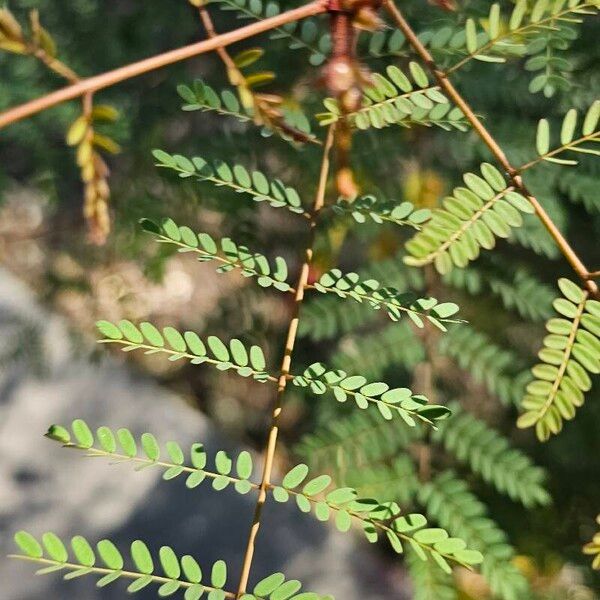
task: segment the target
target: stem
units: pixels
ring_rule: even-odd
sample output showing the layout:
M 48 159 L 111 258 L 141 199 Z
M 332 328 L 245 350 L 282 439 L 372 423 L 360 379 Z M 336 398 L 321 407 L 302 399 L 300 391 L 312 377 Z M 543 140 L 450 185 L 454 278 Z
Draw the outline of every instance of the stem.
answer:
M 297 335 L 299 320 L 299 314 L 308 280 L 310 266 L 313 258 L 313 249 L 318 215 L 324 205 L 325 191 L 329 170 L 330 161 L 329 156 L 334 140 L 335 125 L 331 125 L 329 129 L 323 152 L 318 185 L 311 213 L 310 232 L 309 239 L 305 252 L 305 258 L 300 270 L 295 292 L 293 313 L 289 323 L 278 383 L 277 392 L 272 411 L 271 426 L 264 454 L 263 471 L 258 497 L 244 557 L 238 589 L 238 597 L 245 593 L 251 568 L 257 536 L 260 528 L 262 511 L 267 498 L 267 491 L 269 487 L 279 429 L 279 421 L 282 410 L 282 400 L 289 377 L 292 355 Z
M 447 73 L 440 69 L 427 49 L 421 42 L 392 0 L 383 0 L 384 5 L 395 23 L 405 36 L 407 40 L 430 70 L 443 90 L 461 110 L 476 132 L 503 168 L 514 186 L 530 201 L 543 224 L 555 241 L 561 252 L 587 288 L 595 296 L 599 296 L 599 289 L 596 283 L 589 278 L 589 271 L 557 227 L 538 200 L 532 195 L 525 185 L 518 171 L 510 162 L 502 149 L 466 101 L 447 77 Z
M 6 111 L 0 114 L 0 129 L 6 126 L 61 103 L 78 97 L 88 92 L 93 92 L 114 85 L 123 81 L 189 58 L 224 47 L 294 21 L 326 12 L 327 8 L 325 0 L 314 0 L 303 6 L 274 16 L 207 40 L 201 41 L 136 62 L 99 75 L 84 79 L 74 84 Z

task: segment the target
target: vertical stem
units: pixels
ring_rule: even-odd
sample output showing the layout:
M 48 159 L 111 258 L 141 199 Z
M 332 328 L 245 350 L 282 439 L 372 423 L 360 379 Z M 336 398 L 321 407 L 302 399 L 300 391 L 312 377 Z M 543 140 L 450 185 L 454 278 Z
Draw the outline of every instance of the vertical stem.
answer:
M 332 125 L 328 132 L 323 152 L 318 185 L 311 213 L 309 240 L 304 253 L 304 260 L 300 270 L 296 287 L 293 310 L 286 337 L 284 353 L 282 359 L 275 400 L 273 405 L 271 425 L 264 454 L 262 477 L 252 523 L 245 552 L 238 589 L 238 597 L 242 595 L 246 590 L 253 559 L 256 540 L 260 527 L 263 508 L 267 498 L 267 489 L 270 482 L 279 429 L 279 421 L 282 410 L 282 400 L 287 384 L 299 321 L 299 314 L 308 280 L 310 266 L 313 258 L 313 249 L 318 215 L 324 204 L 325 191 L 329 170 L 330 161 L 329 157 L 334 139 L 335 125 Z
M 598 286 L 590 277 L 590 273 L 586 267 L 539 202 L 527 189 L 519 172 L 509 161 L 505 153 L 466 101 L 457 90 L 448 78 L 446 73 L 438 67 L 429 51 L 421 42 L 392 0 L 384 0 L 384 4 L 396 24 L 416 52 L 429 68 L 441 87 L 451 99 L 461 110 L 474 129 L 506 172 L 515 187 L 530 201 L 543 224 L 555 241 L 563 255 L 591 293 L 597 296 L 599 292 Z

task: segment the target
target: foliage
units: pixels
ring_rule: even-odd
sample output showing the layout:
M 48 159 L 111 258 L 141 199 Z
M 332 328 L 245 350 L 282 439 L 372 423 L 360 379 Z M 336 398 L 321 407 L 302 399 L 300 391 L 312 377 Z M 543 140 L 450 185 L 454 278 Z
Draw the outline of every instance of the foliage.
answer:
M 158 242 L 216 264 L 220 274 L 234 270 L 277 295 L 277 306 L 293 306 L 289 327 L 307 341 L 293 353 L 287 339 L 281 369 L 265 363 L 283 344 L 272 330 L 261 331 L 261 347 L 224 335 L 217 326 L 209 336 L 148 323 L 99 321 L 104 343 L 217 367 L 277 388 L 276 411 L 286 386 L 339 402 L 305 402 L 306 425 L 317 422 L 295 448 L 305 462 L 289 470 L 277 484 L 252 473 L 252 456 L 244 451 L 234 460 L 220 451 L 211 470 L 201 445 L 194 445 L 187 463 L 182 448 L 170 441 L 164 455 L 151 433 L 135 440 L 130 432 L 101 427 L 94 434 L 84 422 L 50 428 L 49 437 L 90 454 L 162 469 L 165 480 L 184 476 L 190 489 L 206 480 L 217 490 L 231 486 L 239 492 L 271 495 L 346 531 L 356 525 L 371 542 L 383 537 L 396 552 L 405 552 L 416 598 L 461 598 L 460 581 L 448 575 L 449 562 L 481 564 L 481 572 L 495 597 L 520 600 L 529 594 L 527 580 L 515 566 L 510 521 L 500 526 L 478 494 L 483 484 L 537 512 L 551 501 L 544 472 L 515 443 L 508 422 L 515 404 L 524 411 L 517 425 L 535 428 L 541 440 L 559 432 L 564 421 L 573 418 L 599 369 L 598 306 L 587 278 L 581 287 L 561 277 L 554 307 L 561 316 L 549 320 L 539 363 L 528 373 L 529 351 L 541 321 L 551 317 L 551 282 L 563 274 L 554 241 L 538 219 L 540 204 L 560 230 L 588 251 L 598 212 L 596 159 L 600 105 L 593 67 L 597 52 L 582 42 L 598 33 L 586 15 L 596 13 L 596 0 L 518 1 L 511 6 L 474 2 L 446 15 L 426 6 L 408 5 L 409 20 L 419 23 L 418 39 L 436 62 L 414 60 L 414 42 L 393 27 L 362 33 L 351 65 L 359 82 L 360 104 L 347 111 L 339 97 L 322 100 L 314 72 L 301 66 L 306 57 L 311 67 L 324 64 L 335 42 L 320 19 L 310 18 L 271 30 L 268 51 L 248 47 L 233 59 L 238 70 L 263 57 L 274 70 L 245 74 L 242 82 L 226 74 L 233 90 L 200 79 L 177 87 L 185 103 L 168 136 L 149 127 L 145 147 L 164 137 L 181 146 L 182 155 L 154 150 L 157 166 L 256 201 L 215 207 L 225 214 L 223 232 L 215 236 L 183 225 L 180 213 L 164 220 L 167 209 L 161 202 L 141 224 Z M 165 577 L 147 572 L 149 554 L 143 542 L 135 543 L 136 572 L 87 565 L 91 546 L 80 537 L 72 548 L 79 563 L 67 563 L 57 536 L 45 534 L 45 555 L 36 539 L 22 532 L 16 536 L 24 556 L 66 571 L 69 578 L 88 573 L 133 580 L 131 592 L 155 582 L 164 596 L 186 588 L 186 600 L 208 593 L 212 600 L 236 594 L 179 576 L 185 562 L 168 549 L 159 553 Z M 307 173 L 314 172 L 312 118 L 322 124 L 357 130 L 351 161 L 361 192 L 356 198 L 329 199 L 323 207 L 308 209 Z M 90 114 L 72 115 L 67 142 L 78 148 L 78 162 L 95 207 L 107 208 L 106 167 L 97 152 L 117 149 L 111 137 L 103 137 L 91 128 L 114 112 L 98 104 Z M 486 149 L 474 142 L 473 120 L 426 71 L 427 66 L 457 82 L 509 156 L 520 168 L 493 167 Z M 285 98 L 267 93 L 262 98 L 282 109 L 283 123 L 305 134 L 301 141 L 261 119 L 254 88 L 274 81 L 290 89 Z M 220 0 L 213 5 L 238 18 L 258 21 L 285 11 L 273 0 Z M 277 572 L 241 598 L 318 598 Z M 299 251 L 307 281 L 288 282 L 287 258 L 296 241 L 289 231 L 307 224 L 313 240 Z M 27 52 L 31 39 L 7 35 L 8 12 L 3 9 L 1 46 L 14 53 L 15 38 Z M 274 130 L 293 143 L 274 151 L 259 137 Z M 37 23 L 32 40 L 51 57 L 46 30 Z M 561 448 L 542 458 L 555 466 L 573 459 Z M 208 129 L 190 128 L 189 113 L 202 112 Z M 457 187 L 434 208 L 446 188 L 462 175 L 465 186 Z M 203 156 L 224 156 L 226 161 L 192 157 L 200 137 Z M 282 216 L 265 218 L 267 206 L 288 208 Z M 577 512 L 558 506 L 555 519 Z M 121 203 L 119 218 L 137 211 Z M 203 204 L 192 213 L 202 221 L 207 214 Z M 539 100 L 538 93 L 557 98 L 554 105 Z M 558 165 L 577 165 L 577 170 L 558 173 Z M 464 323 L 452 325 L 459 305 Z M 342 164 L 346 149 L 339 143 L 337 161 Z M 157 183 L 141 182 L 143 196 Z M 189 569 L 200 571 L 193 559 L 185 558 Z M 597 554 L 595 537 L 585 551 Z M 565 541 L 552 531 L 556 548 Z M 202 202 L 213 199 L 202 186 Z M 302 52 L 280 53 L 283 45 Z M 299 309 L 305 292 L 315 292 Z M 268 175 L 281 173 L 289 184 Z M 405 242 L 409 257 L 397 250 Z M 260 149 L 260 160 L 247 154 Z M 297 371 L 297 361 L 311 366 Z
M 535 380 L 528 384 L 526 394 L 521 403 L 526 412 L 519 417 L 518 426 L 523 428 L 535 426 L 537 436 L 542 441 L 547 440 L 551 434 L 557 434 L 562 430 L 563 420 L 573 420 L 577 408 L 584 403 L 584 393 L 590 390 L 591 384 L 590 374 L 600 374 L 600 302 L 589 298 L 588 293 L 566 278 L 561 278 L 558 283 L 563 296 L 554 300 L 554 308 L 560 316 L 549 320 L 546 325 L 548 334 L 544 339 L 544 348 L 537 354 L 542 362 L 531 369 Z
M 505 179 L 499 171 L 489 163 L 482 163 L 481 168 L 482 177 L 473 173 L 467 173 L 462 177 L 467 187 L 458 187 L 453 190 L 453 195 L 444 199 L 442 208 L 435 210 L 429 223 L 407 243 L 406 247 L 411 256 L 404 259 L 407 264 L 418 266 L 433 263 L 437 271 L 442 274 L 449 272 L 453 266 L 464 267 L 479 256 L 481 249 L 492 249 L 496 243 L 496 237 L 508 238 L 512 227 L 519 227 L 522 223 L 521 212 L 529 213 L 533 212 L 533 208 L 525 197 L 506 184 Z
M 153 584 L 160 586 L 157 592 L 160 597 L 172 596 L 181 590 L 185 590 L 185 600 L 199 600 L 206 592 L 208 600 L 223 600 L 234 595 L 224 589 L 227 582 L 227 564 L 220 559 L 211 566 L 209 578 L 205 578 L 198 562 L 190 555 L 178 556 L 170 546 L 161 546 L 158 558 L 163 575 L 156 574 L 155 562 L 147 545 L 141 540 L 132 541 L 130 549 L 130 558 L 135 570 L 124 570 L 125 561 L 122 552 L 108 539 L 100 540 L 96 545 L 96 552 L 84 537 L 78 535 L 71 538 L 72 563 L 65 543 L 55 534 L 47 531 L 41 538 L 42 544 L 26 530 L 15 533 L 15 541 L 23 554 L 13 556 L 46 566 L 36 572 L 41 575 L 58 571 L 66 571 L 64 578 L 69 580 L 88 575 L 101 576 L 95 585 L 104 587 L 120 579 L 133 580 L 127 587 L 128 593 L 135 593 Z M 282 573 L 275 573 L 258 582 L 251 594 L 243 594 L 244 600 L 265 600 L 271 594 L 278 592 L 288 598 L 299 600 L 327 600 L 331 596 L 323 596 L 310 592 L 298 593 L 301 588 L 300 582 L 286 579 Z M 98 556 L 102 566 L 97 566 Z

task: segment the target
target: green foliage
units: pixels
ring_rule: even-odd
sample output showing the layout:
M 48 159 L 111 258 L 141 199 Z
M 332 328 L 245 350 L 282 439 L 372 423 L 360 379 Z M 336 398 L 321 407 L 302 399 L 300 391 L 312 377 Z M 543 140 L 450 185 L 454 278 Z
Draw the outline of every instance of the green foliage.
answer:
M 316 19 L 306 19 L 300 22 L 293 22 L 273 30 L 269 35 L 271 39 L 284 39 L 290 49 L 301 49 L 309 52 L 309 61 L 311 65 L 316 66 L 321 65 L 325 60 L 331 48 L 331 40 L 329 34 L 320 31 Z M 240 18 L 247 18 L 259 20 L 279 14 L 282 9 L 276 0 L 263 1 L 265 0 L 214 0 L 220 3 L 223 10 L 235 11 Z
M 154 560 L 146 544 L 140 540 L 132 541 L 129 553 L 132 570 L 124 570 L 125 560 L 122 552 L 108 539 L 97 542 L 95 553 L 89 542 L 81 536 L 72 537 L 71 544 L 71 557 L 64 542 L 54 533 L 45 533 L 41 539 L 43 547 L 35 537 L 26 531 L 20 531 L 15 534 L 15 542 L 22 553 L 12 557 L 45 565 L 37 574 L 66 571 L 64 579 L 69 580 L 86 575 L 99 576 L 96 586 L 104 587 L 120 579 L 132 581 L 127 588 L 128 593 L 135 593 L 151 585 L 159 586 L 157 592 L 159 597 L 169 597 L 183 590 L 185 600 L 199 600 L 206 595 L 207 600 L 222 600 L 235 594 L 226 589 L 228 568 L 224 561 L 218 560 L 212 565 L 209 576 L 204 576 L 203 570 L 195 559 L 189 555 L 178 556 L 170 546 L 162 546 L 158 554 L 158 561 Z M 299 593 L 301 584 L 295 580 L 286 580 L 284 574 L 276 573 L 258 582 L 251 594 L 243 594 L 242 600 L 266 600 L 278 592 L 290 600 L 331 600 L 331 596 L 323 596 L 310 592 Z M 161 564 L 158 574 L 156 563 Z
M 453 415 L 434 433 L 434 438 L 443 444 L 446 450 L 452 452 L 460 461 L 468 463 L 472 470 L 497 489 L 500 493 L 504 494 L 528 507 L 547 505 L 551 500 L 543 485 L 545 474 L 541 468 L 534 466 L 529 458 L 519 450 L 512 447 L 507 439 L 480 420 L 470 414 L 465 412 L 457 405 L 451 405 Z
M 321 363 L 314 363 L 305 370 L 302 376 L 295 376 L 292 380 L 293 384 L 300 387 L 309 387 L 313 393 L 319 395 L 331 393 L 338 402 L 353 401 L 359 409 L 367 409 L 371 404 L 375 405 L 384 419 L 391 420 L 396 416 L 401 418 L 408 426 L 415 427 L 416 419 L 431 424 L 449 417 L 450 411 L 444 406 L 429 404 L 424 396 L 413 394 L 409 388 L 390 388 L 385 382 L 374 382 L 368 383 L 365 377 L 358 375 L 348 376 L 346 372 L 340 369 L 333 371 Z
M 195 80 L 191 87 L 182 84 L 177 87 L 177 92 L 186 103 L 182 106 L 182 110 L 190 112 L 197 111 L 213 111 L 219 114 L 227 116 L 232 116 L 241 122 L 247 122 L 252 120 L 252 115 L 247 108 L 242 105 L 233 91 L 228 89 L 219 92 L 207 84 L 202 80 Z
M 422 486 L 419 491 L 419 500 L 426 509 L 428 515 L 454 534 L 463 538 L 473 547 L 478 549 L 483 555 L 482 572 L 489 584 L 494 597 L 504 600 L 518 600 L 527 596 L 529 588 L 526 578 L 511 562 L 516 553 L 508 541 L 506 535 L 493 520 L 488 517 L 485 505 L 470 492 L 466 483 L 460 479 L 451 471 L 447 471 Z
M 598 6 L 596 1 L 575 0 L 552 2 L 545 0 L 538 0 L 532 4 L 524 0 L 518 0 L 510 14 L 503 18 L 500 6 L 497 2 L 490 6 L 488 17 L 479 26 L 473 18 L 467 18 L 464 29 L 467 55 L 453 67 L 453 71 L 472 59 L 487 62 L 504 62 L 509 57 L 531 56 L 524 65 L 527 70 L 538 73 L 530 83 L 529 90 L 532 94 L 543 90 L 545 97 L 551 97 L 559 90 L 566 90 L 571 86 L 563 74 L 575 68 L 568 60 L 555 56 L 556 50 L 564 50 L 577 35 L 576 31 L 570 24 L 582 22 L 578 15 L 595 14 Z
M 529 372 L 524 369 L 524 361 L 513 351 L 501 347 L 496 344 L 486 335 L 476 330 L 472 327 L 454 327 L 439 341 L 439 348 L 440 352 L 454 359 L 460 367 L 471 375 L 476 382 L 484 384 L 487 389 L 507 405 L 516 404 L 520 401 L 526 385 L 531 379 Z
M 413 293 L 401 293 L 393 287 L 382 287 L 376 279 L 361 279 L 360 275 L 354 272 L 344 273 L 338 269 L 331 269 L 320 277 L 318 281 L 313 284 L 314 289 L 322 293 L 334 293 L 341 298 L 350 298 L 358 302 L 365 302 L 372 308 L 376 310 L 384 309 L 393 321 L 398 321 L 403 314 L 409 317 L 412 322 L 419 328 L 424 327 L 424 321 L 428 321 L 443 331 L 446 331 L 444 323 L 455 323 L 460 321 L 448 319 L 460 310 L 456 304 L 450 302 L 440 303 L 434 298 L 416 298 Z
M 300 322 L 299 331 L 300 336 L 309 336 L 316 341 L 352 331 L 361 326 L 374 320 L 378 316 L 367 303 L 347 303 L 339 302 L 333 294 L 326 294 L 325 296 L 309 299 L 303 306 L 302 318 Z M 400 253 L 388 259 L 372 263 L 368 269 L 362 269 L 358 271 L 360 279 L 367 279 L 374 277 L 390 283 L 402 294 L 410 289 L 421 288 L 423 284 L 421 273 L 415 269 L 409 269 L 403 265 Z
M 406 263 L 413 266 L 420 266 L 433 263 L 437 271 L 442 274 L 449 272 L 454 266 L 464 267 L 479 256 L 481 248 L 492 249 L 496 243 L 496 237 L 507 238 L 513 227 L 519 227 L 523 221 L 521 212 L 532 213 L 534 209 L 526 198 L 507 185 L 504 177 L 497 169 L 488 163 L 482 163 L 481 168 L 482 177 L 472 173 L 466 173 L 463 177 L 466 187 L 455 187 L 453 195 L 444 199 L 442 208 L 436 209 L 427 225 L 406 244 L 406 248 L 411 255 L 405 259 Z
M 181 155 L 171 155 L 161 150 L 154 150 L 153 154 L 157 161 L 157 166 L 175 170 L 183 178 L 194 177 L 200 181 L 208 181 L 218 186 L 226 186 L 238 193 L 249 194 L 255 202 L 266 202 L 273 207 L 285 207 L 292 212 L 302 214 L 304 213 L 300 197 L 295 189 L 286 186 L 279 180 L 269 181 L 261 171 L 249 171 L 241 165 L 235 165 L 231 167 L 223 161 L 214 161 L 210 163 L 200 157 L 193 157 L 191 160 Z
M 380 534 L 386 537 L 394 551 L 400 554 L 404 552 L 403 542 L 407 542 L 423 561 L 429 557 L 445 571 L 451 572 L 448 560 L 467 566 L 480 563 L 483 558 L 480 553 L 467 549 L 465 543 L 458 538 L 450 538 L 444 529 L 427 527 L 427 519 L 422 515 L 414 513 L 403 516 L 396 502 L 381 502 L 366 498 L 359 498 L 355 489 L 347 487 L 329 489 L 332 479 L 325 474 L 310 479 L 307 465 L 301 464 L 293 468 L 284 476 L 281 487 L 273 488 L 273 498 L 279 502 L 286 502 L 290 495 L 294 496 L 299 509 L 304 512 L 309 512 L 313 509 L 317 518 L 323 521 L 333 518 L 339 531 L 349 531 L 353 518 L 360 523 L 365 536 L 370 543 L 376 542 Z
M 222 263 L 216 271 L 221 273 L 228 272 L 234 269 L 241 269 L 241 274 L 245 277 L 257 277 L 257 284 L 265 288 L 273 286 L 277 290 L 285 292 L 292 290 L 290 285 L 285 281 L 288 275 L 288 269 L 285 260 L 279 256 L 274 259 L 274 266 L 270 265 L 269 260 L 262 254 L 250 251 L 246 246 L 238 245 L 229 238 L 223 238 L 217 242 L 207 233 L 194 233 L 188 226 L 179 226 L 171 219 L 166 219 L 159 225 L 147 219 L 143 219 L 141 223 L 144 230 L 156 236 L 159 242 L 168 243 L 176 245 L 179 252 L 193 252 L 199 254 L 198 260 L 202 262 L 215 261 Z
M 395 421 L 382 420 L 371 411 L 358 411 L 340 419 L 335 419 L 311 433 L 304 436 L 299 444 L 295 447 L 295 451 L 315 469 L 334 468 L 338 473 L 335 478 L 343 480 L 348 473 L 365 473 L 365 467 L 388 457 L 395 456 L 413 440 L 420 433 L 417 428 L 398 427 Z M 357 483 L 354 487 L 361 487 Z
M 423 345 L 407 321 L 399 324 L 391 324 L 371 333 L 358 334 L 344 339 L 340 347 L 330 358 L 333 367 L 345 367 L 352 371 L 360 372 L 369 379 L 375 379 L 383 376 L 387 369 L 402 366 L 409 370 L 411 370 L 426 357 Z
M 274 380 L 265 370 L 265 359 L 262 349 L 254 344 L 248 348 L 237 338 L 231 339 L 227 345 L 216 336 L 210 336 L 204 341 L 194 332 L 186 331 L 182 334 L 173 327 L 167 326 L 160 330 L 150 323 L 144 321 L 138 326 L 127 320 L 121 320 L 116 324 L 106 321 L 98 321 L 97 326 L 104 338 L 98 341 L 102 343 L 115 343 L 123 346 L 122 350 L 127 352 L 140 349 L 146 354 L 165 353 L 171 361 L 187 358 L 193 364 L 210 364 L 222 371 L 233 370 L 242 377 L 251 377 L 260 382 Z
M 551 149 L 551 129 L 548 119 L 541 119 L 538 124 L 536 139 L 536 148 L 539 158 L 525 166 L 531 166 L 539 161 L 545 161 L 561 165 L 576 165 L 579 161 L 571 159 L 557 158 L 558 154 L 569 151 L 600 156 L 600 151 L 586 144 L 600 141 L 600 131 L 597 127 L 600 119 L 600 100 L 596 100 L 587 111 L 583 119 L 580 136 L 575 138 L 578 122 L 578 113 L 576 109 L 570 109 L 566 114 L 562 122 L 560 130 L 560 145 Z
M 361 130 L 372 128 L 380 129 L 392 124 L 407 126 L 414 124 L 435 125 L 447 130 L 454 128 L 465 132 L 468 127 L 459 108 L 453 108 L 444 94 L 440 92 L 438 86 L 431 85 L 425 72 L 417 62 L 409 63 L 410 78 L 395 65 L 389 65 L 386 70 L 387 77 L 378 73 L 372 75 L 373 85 L 365 88 L 363 92 L 362 106 L 358 111 L 349 113 L 347 117 L 352 126 Z M 342 114 L 337 102 L 331 97 L 324 101 L 327 112 L 321 113 L 317 116 L 321 125 L 329 125 L 339 120 Z
M 550 286 L 540 280 L 527 269 L 519 267 L 515 268 L 504 260 L 497 260 L 485 265 L 473 266 L 462 269 L 454 269 L 444 275 L 443 280 L 447 285 L 464 290 L 471 295 L 481 295 L 488 291 L 499 298 L 506 309 L 515 311 L 526 320 L 539 321 L 549 318 L 552 312 L 552 302 L 554 298 L 554 292 Z
M 590 390 L 591 384 L 590 374 L 600 374 L 600 302 L 589 298 L 588 293 L 566 278 L 561 278 L 558 283 L 562 295 L 554 301 L 554 308 L 560 316 L 549 320 L 546 325 L 548 334 L 544 339 L 544 346 L 538 355 L 542 362 L 531 368 L 534 379 L 527 387 L 526 394 L 521 403 L 525 412 L 518 419 L 518 426 L 524 428 L 535 426 L 536 434 L 541 441 L 545 441 L 553 434 L 557 434 L 562 430 L 563 420 L 571 420 L 575 415 L 576 409 L 584 403 L 584 393 Z
M 350 214 L 355 221 L 360 224 L 364 223 L 370 220 L 378 224 L 387 223 L 392 223 L 398 225 L 407 225 L 420 230 L 420 225 L 430 218 L 431 212 L 427 209 L 416 209 L 412 203 L 408 202 L 403 202 L 399 203 L 391 201 L 382 201 L 371 195 L 359 197 L 351 201 L 344 198 L 338 199 L 337 203 L 332 205 L 332 210 L 339 214 Z
M 407 552 L 406 561 L 409 573 L 413 586 L 413 600 L 430 600 L 434 598 L 437 600 L 458 600 L 458 594 L 451 575 L 435 568 L 431 563 L 421 561 L 414 552 Z
M 230 458 L 225 451 L 218 451 L 214 458 L 214 469 L 207 469 L 207 457 L 203 444 L 195 443 L 188 449 L 189 461 L 186 463 L 184 451 L 177 442 L 170 441 L 165 444 L 166 456 L 161 459 L 161 449 L 155 437 L 149 433 L 143 433 L 137 441 L 129 429 L 121 428 L 114 432 L 106 426 L 99 427 L 94 435 L 88 425 L 83 420 L 74 420 L 71 427 L 72 433 L 66 428 L 60 425 L 52 425 L 46 434 L 48 438 L 58 442 L 67 448 L 73 448 L 86 451 L 86 456 L 108 458 L 117 463 L 129 462 L 134 465 L 136 470 L 152 467 L 163 469 L 163 480 L 171 480 L 183 475 L 186 479 L 186 486 L 191 490 L 207 480 L 219 492 L 232 484 L 238 493 L 245 494 L 259 488 L 258 484 L 249 481 L 253 471 L 253 462 L 250 453 L 243 451 L 234 459 Z

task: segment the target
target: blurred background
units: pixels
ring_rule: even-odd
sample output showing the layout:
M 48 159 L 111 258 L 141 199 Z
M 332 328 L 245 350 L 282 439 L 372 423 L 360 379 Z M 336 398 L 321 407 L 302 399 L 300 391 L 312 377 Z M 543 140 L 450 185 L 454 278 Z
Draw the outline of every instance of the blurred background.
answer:
M 234 274 L 220 275 L 211 266 L 157 244 L 139 229 L 139 218 L 171 218 L 196 230 L 231 238 L 269 256 L 282 255 L 295 273 L 306 231 L 293 213 L 256 204 L 240 195 L 157 170 L 150 150 L 155 148 L 257 168 L 294 186 L 307 204 L 314 194 L 321 150 L 317 145 L 295 143 L 215 112 L 184 111 L 176 88 L 200 78 L 219 91 L 229 84 L 217 55 L 204 55 L 128 81 L 99 93 L 96 101 L 117 107 L 120 117 L 97 128 L 122 148 L 108 159 L 112 230 L 103 246 L 90 243 L 82 213 L 83 189 L 73 147 L 65 145 L 65 132 L 82 111 L 78 101 L 61 105 L 0 131 L 0 409 L 3 413 L 0 506 L 3 555 L 11 551 L 11 534 L 17 528 L 129 540 L 136 534 L 154 547 L 166 542 L 209 561 L 221 557 L 238 566 L 252 507 L 231 492 L 221 504 L 210 490 L 190 499 L 182 485 L 161 483 L 153 473 L 137 474 L 135 487 L 127 467 L 114 468 L 62 452 L 41 437 L 50 423 L 85 418 L 93 425 L 125 426 L 186 444 L 201 439 L 213 448 L 245 446 L 260 452 L 268 427 L 271 389 L 232 375 L 136 353 L 123 354 L 94 344 L 96 319 L 144 321 L 256 343 L 266 350 L 269 364 L 278 364 L 290 309 L 289 299 Z M 496 543 L 474 530 L 475 544 L 497 546 L 496 583 L 463 571 L 447 579 L 409 564 L 407 569 L 385 546 L 370 548 L 291 511 L 275 507 L 258 556 L 256 576 L 280 569 L 337 598 L 597 599 L 599 583 L 580 547 L 593 536 L 600 504 L 600 409 L 595 392 L 561 434 L 543 445 L 514 426 L 519 399 L 552 310 L 556 279 L 572 273 L 534 216 L 493 252 L 445 277 L 402 265 L 403 244 L 413 233 L 389 226 L 333 219 L 318 237 L 313 277 L 334 266 L 366 273 L 400 289 L 411 289 L 458 303 L 469 325 L 440 336 L 330 298 L 309 298 L 303 311 L 295 363 L 301 368 L 316 360 L 395 385 L 408 385 L 441 403 L 460 403 L 457 412 L 495 430 L 507 446 L 530 457 L 523 490 L 513 493 L 454 448 L 442 433 L 406 435 L 398 424 L 381 430 L 352 422 L 351 410 L 292 389 L 287 393 L 277 463 L 280 470 L 301 459 L 368 494 L 387 493 L 404 505 L 429 510 L 435 488 L 449 478 L 465 484 L 475 519 L 489 520 Z M 585 111 L 600 91 L 600 21 L 595 16 L 561 30 L 543 46 L 549 83 L 543 91 L 529 89 L 534 75 L 521 57 L 502 64 L 471 64 L 456 76 L 460 87 L 517 165 L 534 157 L 535 126 L 540 117 L 559 119 L 571 106 Z M 143 4 L 127 0 L 11 0 L 9 8 L 22 25 L 33 8 L 56 42 L 58 57 L 81 77 L 89 76 L 205 37 L 196 9 L 184 0 Z M 413 124 L 357 132 L 350 158 L 360 190 L 396 204 L 408 200 L 418 207 L 433 208 L 471 170 L 490 157 L 472 132 Z M 315 136 L 324 134 L 313 114 L 323 112 L 320 67 L 328 46 L 325 19 L 316 19 L 313 32 L 289 48 L 291 38 L 263 36 L 235 46 L 235 51 L 260 47 L 265 53 L 249 70 L 277 73 L 263 90 L 282 95 L 285 113 L 308 123 Z M 574 246 L 593 266 L 598 260 L 600 166 L 584 157 L 576 170 L 543 165 L 528 173 L 527 183 Z M 34 57 L 0 49 L 0 111 L 63 86 L 61 79 Z M 90 583 L 28 578 L 28 566 L 3 563 L 0 572 L 7 599 L 119 596 L 98 594 Z M 489 4 L 476 0 L 448 13 L 422 2 L 410 1 L 405 9 L 417 31 L 430 41 L 437 30 L 458 30 L 469 15 L 485 19 Z M 410 53 L 402 43 L 378 46 L 363 32 L 358 51 L 373 72 L 392 62 L 405 67 Z M 227 3 L 210 8 L 219 32 L 246 22 Z M 339 421 L 364 447 L 352 449 L 331 424 Z M 452 64 L 461 56 L 432 45 L 441 63 Z M 434 591 L 412 591 L 426 580 Z M 484 442 L 475 450 L 485 457 L 488 447 Z M 362 475 L 345 468 L 351 459 Z M 375 440 L 391 439 L 384 451 Z

